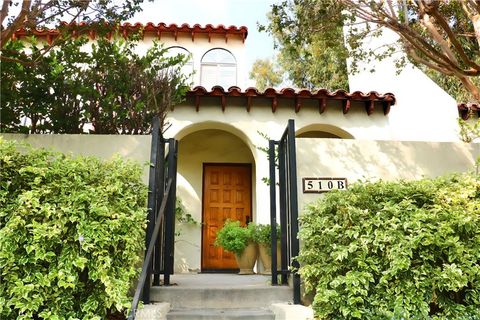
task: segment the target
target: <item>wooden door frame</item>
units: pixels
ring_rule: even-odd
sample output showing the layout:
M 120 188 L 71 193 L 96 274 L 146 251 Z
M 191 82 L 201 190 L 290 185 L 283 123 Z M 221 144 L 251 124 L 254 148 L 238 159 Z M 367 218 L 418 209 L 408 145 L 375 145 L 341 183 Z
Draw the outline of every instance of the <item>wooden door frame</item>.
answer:
M 201 253 L 200 270 L 203 273 L 236 273 L 240 269 L 203 269 L 203 262 L 204 258 L 203 254 L 204 236 L 203 228 L 204 226 L 204 206 L 205 184 L 205 167 L 210 166 L 221 166 L 244 167 L 249 167 L 250 171 L 249 179 L 250 193 L 250 205 L 251 219 L 253 222 L 253 187 L 252 183 L 253 181 L 252 177 L 253 173 L 253 168 L 252 163 L 215 163 L 207 162 L 202 164 L 202 200 L 201 223 L 202 227 L 201 232 L 201 244 L 200 251 Z

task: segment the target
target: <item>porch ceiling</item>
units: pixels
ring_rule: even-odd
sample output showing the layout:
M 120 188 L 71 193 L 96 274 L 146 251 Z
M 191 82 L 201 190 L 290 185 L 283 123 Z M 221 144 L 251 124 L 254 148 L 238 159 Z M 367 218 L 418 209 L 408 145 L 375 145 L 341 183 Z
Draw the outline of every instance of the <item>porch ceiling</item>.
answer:
M 396 100 L 393 93 L 380 94 L 374 91 L 367 93 L 357 91 L 350 93 L 343 90 L 330 91 L 325 89 L 321 89 L 317 91 L 312 91 L 304 89 L 299 91 L 291 88 L 285 88 L 278 91 L 273 88 L 268 88 L 262 92 L 255 88 L 250 87 L 243 91 L 238 87 L 232 86 L 226 90 L 220 86 L 215 86 L 209 91 L 200 85 L 187 92 L 187 97 L 194 97 L 196 110 L 198 111 L 202 102 L 202 97 L 219 97 L 223 112 L 226 107 L 226 97 L 245 97 L 247 100 L 246 108 L 249 113 L 252 106 L 252 100 L 256 98 L 266 98 L 271 99 L 271 103 L 272 113 L 277 110 L 279 98 L 285 98 L 294 100 L 294 104 L 295 112 L 299 112 L 304 102 L 313 100 L 318 102 L 319 113 L 323 113 L 327 108 L 327 100 L 338 100 L 342 102 L 342 109 L 344 114 L 348 113 L 351 107 L 351 102 L 356 101 L 363 102 L 367 114 L 369 115 L 373 113 L 375 109 L 375 102 L 381 102 L 384 115 L 388 114 L 391 106 L 395 104 Z

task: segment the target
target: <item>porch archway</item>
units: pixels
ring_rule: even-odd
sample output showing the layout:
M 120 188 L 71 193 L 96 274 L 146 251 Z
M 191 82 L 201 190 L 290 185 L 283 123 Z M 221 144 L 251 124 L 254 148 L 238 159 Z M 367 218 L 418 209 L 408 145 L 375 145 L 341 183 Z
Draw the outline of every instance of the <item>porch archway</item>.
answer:
M 296 138 L 327 138 L 348 139 L 355 139 L 353 135 L 346 131 L 336 126 L 328 124 L 313 124 L 302 127 L 296 131 Z
M 203 222 L 200 226 L 177 226 L 177 230 L 182 229 L 181 234 L 177 238 L 175 250 L 175 268 L 177 272 L 182 272 L 200 269 L 204 271 L 211 268 L 205 268 L 206 251 L 212 250 L 218 253 L 218 249 L 211 246 L 211 242 L 206 241 L 209 231 L 211 239 L 219 223 L 223 223 L 224 215 L 228 215 L 230 209 L 235 219 L 241 210 L 246 210 L 243 214 L 251 220 L 256 213 L 254 203 L 256 203 L 255 194 L 255 161 L 248 138 L 239 130 L 227 124 L 209 122 L 191 125 L 185 128 L 178 133 L 175 138 L 179 140 L 177 183 L 177 194 L 187 213 L 191 214 L 197 222 Z M 216 225 L 207 221 L 205 211 L 209 210 L 205 203 L 205 198 L 211 187 L 207 184 L 208 166 L 220 169 L 223 184 L 228 176 L 238 184 L 239 175 L 243 174 L 243 182 L 249 189 L 245 196 L 249 197 L 248 204 L 219 205 L 218 213 L 213 214 L 219 217 Z M 224 202 L 237 200 L 239 190 L 232 182 L 232 186 L 222 187 L 218 190 L 218 197 Z M 218 269 L 232 269 L 227 267 L 223 268 Z M 204 247 L 210 244 L 210 248 Z

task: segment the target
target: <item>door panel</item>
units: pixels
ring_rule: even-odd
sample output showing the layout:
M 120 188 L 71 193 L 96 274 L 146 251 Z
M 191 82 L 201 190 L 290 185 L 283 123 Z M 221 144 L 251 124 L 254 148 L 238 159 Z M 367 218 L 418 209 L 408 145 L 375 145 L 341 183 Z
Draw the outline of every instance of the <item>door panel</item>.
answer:
M 234 269 L 238 268 L 235 258 L 233 254 L 225 251 L 219 247 L 215 247 L 214 243 L 217 231 L 221 228 L 227 219 L 238 220 L 244 225 L 247 220 L 251 222 L 251 165 L 228 165 L 204 164 L 203 187 L 203 198 L 202 253 L 202 270 L 211 270 Z

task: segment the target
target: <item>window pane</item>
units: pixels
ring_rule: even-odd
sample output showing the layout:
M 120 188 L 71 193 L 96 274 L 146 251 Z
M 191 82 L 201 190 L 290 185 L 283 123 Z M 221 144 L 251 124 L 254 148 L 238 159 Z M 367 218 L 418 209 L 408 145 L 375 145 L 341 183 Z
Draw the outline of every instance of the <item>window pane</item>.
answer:
M 220 85 L 225 88 L 236 85 L 236 68 L 234 67 L 230 67 L 222 66 L 220 67 L 219 68 L 219 74 L 218 81 L 219 85 Z
M 218 85 L 226 89 L 236 85 L 236 64 L 234 56 L 226 50 L 222 49 L 213 49 L 206 53 L 202 58 L 201 73 L 201 85 L 208 89 L 209 89 L 213 86 Z
M 165 54 L 166 57 L 175 57 L 179 55 L 180 54 L 184 55 L 188 60 L 185 64 L 181 69 L 182 74 L 186 76 L 188 76 L 189 81 L 193 81 L 193 62 L 191 53 L 187 50 L 183 48 L 179 47 L 171 47 L 169 48 L 168 48 Z
M 207 52 L 202 59 L 202 63 L 220 63 L 235 64 L 236 62 L 234 56 L 229 52 L 223 49 L 214 49 Z
M 202 65 L 201 72 L 201 85 L 205 87 L 209 91 L 214 85 L 218 85 L 217 76 L 217 66 L 214 66 Z

